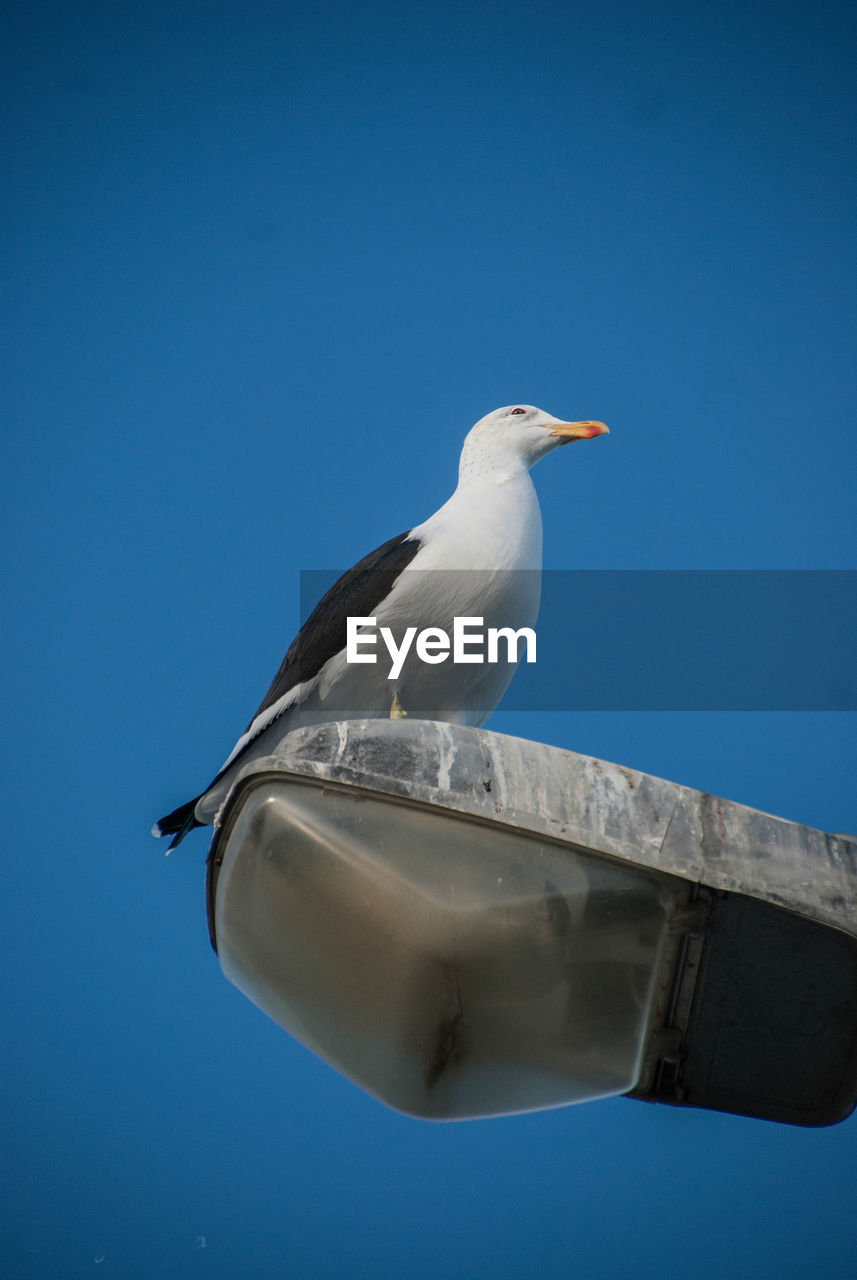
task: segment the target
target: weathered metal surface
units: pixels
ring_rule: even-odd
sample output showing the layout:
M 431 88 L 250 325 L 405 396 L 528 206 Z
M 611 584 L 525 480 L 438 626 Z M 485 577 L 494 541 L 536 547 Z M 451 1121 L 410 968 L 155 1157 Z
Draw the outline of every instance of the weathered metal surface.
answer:
M 237 775 L 236 786 L 253 774 L 275 772 L 370 788 L 474 817 L 501 822 L 727 892 L 744 893 L 857 936 L 857 842 L 847 837 L 832 835 L 612 763 L 535 742 L 444 723 L 401 719 L 338 722 L 297 730 L 282 741 L 275 755 L 251 762 Z

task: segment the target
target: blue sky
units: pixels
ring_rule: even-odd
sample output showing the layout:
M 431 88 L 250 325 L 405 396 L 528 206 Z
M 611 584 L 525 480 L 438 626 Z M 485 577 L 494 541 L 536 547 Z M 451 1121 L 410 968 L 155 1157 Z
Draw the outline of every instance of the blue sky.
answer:
M 152 820 L 207 782 L 258 702 L 298 622 L 300 570 L 341 566 L 426 516 L 449 495 L 465 430 L 490 409 L 521 399 L 563 417 L 607 420 L 611 436 L 549 457 L 535 472 L 545 520 L 545 564 L 554 569 L 856 569 L 854 7 L 843 4 L 499 3 L 41 3 L 35 0 L 7 14 L 3 116 L 12 125 L 5 170 L 10 407 L 2 508 L 11 605 L 2 646 L 8 716 L 4 927 L 9 1055 L 5 1147 L 13 1162 L 3 1205 L 6 1274 L 29 1277 L 519 1276 L 850 1277 L 857 1267 L 853 1206 L 857 1121 L 817 1132 L 618 1100 L 531 1116 L 437 1128 L 388 1113 L 296 1045 L 223 980 L 205 935 L 201 833 L 167 861 L 147 833 Z M 498 711 L 488 725 L 619 762 L 829 830 L 857 831 L 854 714 L 516 713 Z M 597 640 L 582 617 L 569 649 L 581 662 Z

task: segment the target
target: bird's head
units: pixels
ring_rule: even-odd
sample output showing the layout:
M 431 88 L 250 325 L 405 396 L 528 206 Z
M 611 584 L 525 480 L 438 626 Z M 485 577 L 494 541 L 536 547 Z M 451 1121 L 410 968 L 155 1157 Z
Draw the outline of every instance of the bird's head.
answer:
M 495 410 L 478 421 L 470 431 L 466 444 L 472 450 L 497 454 L 515 454 L 529 467 L 550 451 L 562 445 L 608 433 L 609 429 L 603 422 L 591 420 L 571 422 L 559 419 L 532 405 L 519 404 L 506 406 Z

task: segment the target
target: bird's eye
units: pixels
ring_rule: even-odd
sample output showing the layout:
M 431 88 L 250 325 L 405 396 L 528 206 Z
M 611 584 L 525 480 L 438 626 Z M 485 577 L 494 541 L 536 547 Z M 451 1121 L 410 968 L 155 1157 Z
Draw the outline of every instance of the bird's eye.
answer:
M 520 407 L 516 407 L 510 411 L 510 416 L 520 414 L 525 414 L 526 410 Z

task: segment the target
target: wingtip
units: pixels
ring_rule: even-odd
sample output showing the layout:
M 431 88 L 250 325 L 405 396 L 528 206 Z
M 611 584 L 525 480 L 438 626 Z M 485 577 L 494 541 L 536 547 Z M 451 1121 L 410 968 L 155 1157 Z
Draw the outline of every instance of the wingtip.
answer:
M 195 806 L 199 799 L 199 795 L 155 822 L 151 829 L 151 834 L 156 838 L 164 836 L 174 836 L 168 851 L 176 847 L 189 832 L 201 824 L 196 819 L 194 813 Z

